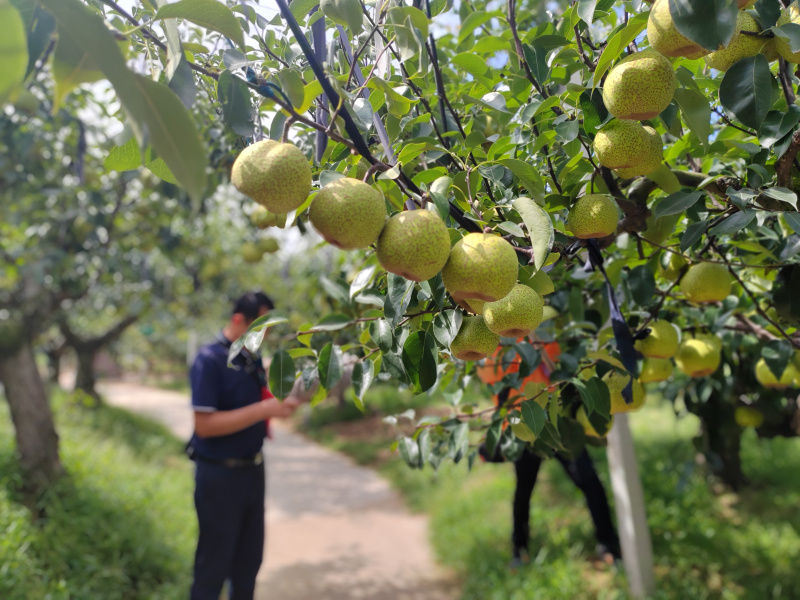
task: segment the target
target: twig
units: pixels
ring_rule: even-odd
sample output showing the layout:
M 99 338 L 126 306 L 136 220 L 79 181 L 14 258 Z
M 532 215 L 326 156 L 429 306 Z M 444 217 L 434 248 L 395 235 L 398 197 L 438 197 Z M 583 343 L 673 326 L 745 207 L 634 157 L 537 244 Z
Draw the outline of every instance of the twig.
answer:
M 757 137 L 756 133 L 749 130 L 741 127 L 735 124 L 721 111 L 715 107 L 714 112 L 728 125 L 753 137 Z

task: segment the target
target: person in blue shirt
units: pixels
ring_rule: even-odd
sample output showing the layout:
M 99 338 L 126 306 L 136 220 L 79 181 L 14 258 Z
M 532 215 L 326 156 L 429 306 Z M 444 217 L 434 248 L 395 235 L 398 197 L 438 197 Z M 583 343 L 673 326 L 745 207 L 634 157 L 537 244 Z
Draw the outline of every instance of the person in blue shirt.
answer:
M 194 432 L 186 451 L 196 464 L 194 497 L 199 530 L 190 600 L 218 600 L 224 583 L 229 582 L 229 600 L 252 600 L 258 571 L 263 559 L 264 535 L 265 473 L 262 448 L 267 432 L 266 419 L 291 417 L 300 401 L 291 396 L 283 401 L 273 398 L 267 389 L 266 376 L 260 356 L 244 351 L 228 367 L 228 356 L 230 345 L 246 332 L 252 322 L 273 308 L 273 302 L 262 292 L 250 292 L 235 302 L 231 318 L 214 342 L 201 348 L 190 370 L 191 400 L 194 413 Z

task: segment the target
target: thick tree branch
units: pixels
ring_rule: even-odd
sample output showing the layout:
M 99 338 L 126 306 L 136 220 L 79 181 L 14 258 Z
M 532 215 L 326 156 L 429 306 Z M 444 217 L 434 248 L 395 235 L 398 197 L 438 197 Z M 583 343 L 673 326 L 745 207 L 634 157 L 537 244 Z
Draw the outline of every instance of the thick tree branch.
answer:
M 793 135 L 789 146 L 784 154 L 778 160 L 775 165 L 777 177 L 778 186 L 790 189 L 792 189 L 792 169 L 794 165 L 794 161 L 800 151 L 800 131 L 796 131 Z

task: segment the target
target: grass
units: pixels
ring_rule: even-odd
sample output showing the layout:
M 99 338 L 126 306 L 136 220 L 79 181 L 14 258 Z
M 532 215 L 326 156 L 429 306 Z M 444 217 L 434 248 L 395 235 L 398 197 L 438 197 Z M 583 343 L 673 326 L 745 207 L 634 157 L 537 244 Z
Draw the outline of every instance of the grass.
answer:
M 669 405 L 656 403 L 631 417 L 653 541 L 658 600 L 685 599 L 758 600 L 800 597 L 800 461 L 800 440 L 761 440 L 749 429 L 743 439 L 743 462 L 752 486 L 737 495 L 712 484 L 696 461 L 691 439 L 698 430 L 694 416 L 676 420 Z M 462 600 L 629 599 L 625 574 L 593 560 L 594 536 L 583 498 L 555 460 L 544 464 L 532 501 L 531 562 L 513 573 L 509 568 L 511 508 L 514 480 L 512 465 L 477 464 L 470 474 L 463 464 L 443 466 L 438 473 L 411 471 L 395 456 L 386 456 L 387 442 L 369 436 L 360 450 L 356 439 L 340 436 L 332 414 L 326 416 L 324 425 L 312 426 L 309 434 L 376 466 L 404 495 L 411 509 L 429 513 L 432 543 L 440 562 L 455 569 L 463 583 Z M 611 493 L 604 450 L 590 449 L 601 477 Z
M 68 475 L 39 502 L 45 518 L 34 519 L 19 497 L 19 474 L 13 456 L 13 433 L 5 401 L 0 402 L 0 532 L 0 598 L 7 600 L 52 599 L 111 600 L 184 598 L 190 582 L 197 521 L 193 511 L 191 463 L 183 457 L 181 443 L 158 424 L 111 407 L 88 408 L 75 405 L 64 394 L 57 394 L 54 404 L 62 456 Z

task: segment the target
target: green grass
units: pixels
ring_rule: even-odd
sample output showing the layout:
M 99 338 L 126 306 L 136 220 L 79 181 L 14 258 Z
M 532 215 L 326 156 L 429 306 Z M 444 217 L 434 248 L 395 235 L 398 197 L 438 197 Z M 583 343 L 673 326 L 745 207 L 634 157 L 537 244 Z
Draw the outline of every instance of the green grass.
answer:
M 744 467 L 752 486 L 737 495 L 710 484 L 702 467 L 697 466 L 691 440 L 698 430 L 694 416 L 676 420 L 667 404 L 656 404 L 631 417 L 645 494 L 654 549 L 658 599 L 688 599 L 757 600 L 800 597 L 800 440 L 759 440 L 752 431 L 746 431 L 743 442 Z M 624 574 L 592 560 L 594 548 L 593 530 L 582 496 L 555 460 L 544 464 L 532 501 L 531 562 L 513 573 L 509 568 L 511 508 L 514 480 L 512 465 L 477 464 L 470 474 L 464 464 L 443 466 L 438 473 L 411 471 L 395 456 L 376 465 L 404 495 L 411 509 L 424 511 L 430 515 L 431 539 L 440 562 L 455 569 L 463 583 L 462 600 L 629 599 Z M 313 434 L 342 450 L 357 444 L 352 438 L 343 444 L 327 425 Z M 606 489 L 611 493 L 604 450 L 590 449 Z M 369 440 L 368 446 L 380 445 L 377 440 Z
M 13 434 L 5 400 L 0 401 L 0 532 L 0 598 L 7 600 L 51 599 L 112 600 L 185 598 L 190 582 L 196 527 L 192 498 L 191 463 L 183 457 L 181 443 L 159 425 L 109 406 L 92 409 L 71 405 L 64 396 L 58 394 L 54 406 L 63 459 L 68 475 L 39 502 L 45 518 L 34 518 L 19 498 L 19 474 L 13 456 Z

